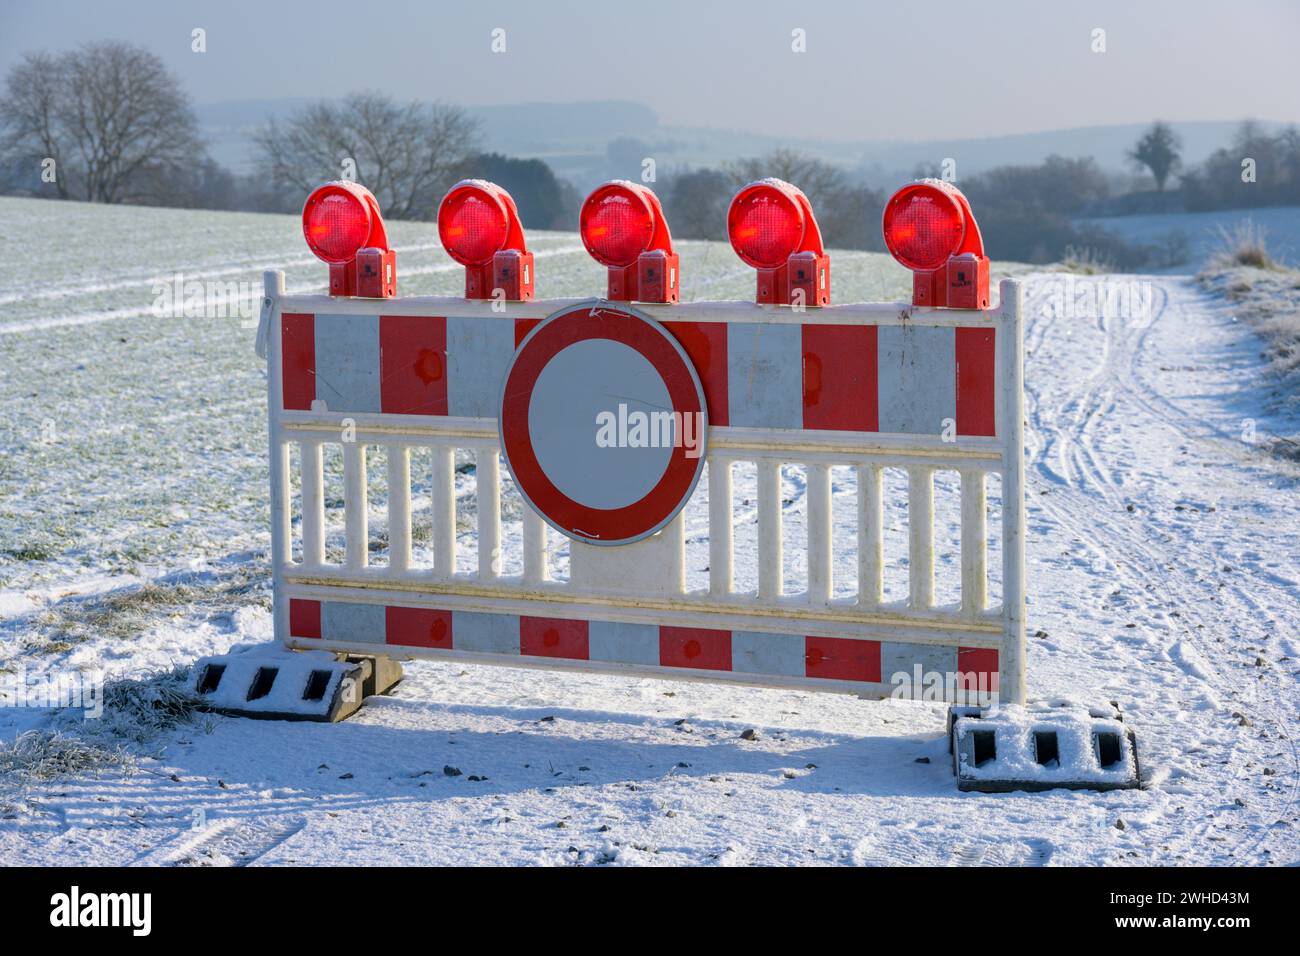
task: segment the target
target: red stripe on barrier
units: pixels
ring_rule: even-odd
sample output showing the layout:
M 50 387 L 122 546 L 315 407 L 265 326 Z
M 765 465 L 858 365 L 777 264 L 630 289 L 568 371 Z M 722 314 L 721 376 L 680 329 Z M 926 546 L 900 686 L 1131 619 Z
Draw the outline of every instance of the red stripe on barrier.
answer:
M 881 644 L 876 641 L 810 636 L 805 637 L 805 676 L 812 678 L 880 683 L 881 679 Z
M 515 345 L 516 349 L 520 346 L 529 333 L 543 320 L 539 318 L 521 318 L 515 320 L 514 324 L 515 340 Z
M 995 330 L 983 328 L 956 328 L 956 414 L 958 435 L 996 436 L 995 402 L 995 379 L 996 367 Z
M 546 618 L 522 616 L 520 620 L 520 639 L 521 655 L 532 656 L 589 660 L 589 626 L 587 620 Z
M 310 410 L 316 395 L 316 373 L 314 319 L 314 314 L 284 313 L 281 317 L 282 401 L 284 410 Z
M 879 429 L 877 326 L 842 326 L 813 324 L 802 327 L 803 424 L 805 428 L 875 432 Z
M 448 415 L 448 382 L 446 362 L 446 317 L 381 315 L 379 320 L 381 409 L 383 413 L 430 415 Z
M 660 626 L 659 633 L 661 666 L 728 671 L 732 670 L 731 641 L 731 631 L 699 628 Z
M 725 426 L 729 424 L 727 324 L 714 322 L 666 321 L 664 326 L 683 348 L 694 366 L 705 394 L 709 426 Z
M 389 605 L 386 609 L 386 643 L 392 645 L 415 646 L 448 650 L 453 648 L 453 618 L 451 610 L 430 609 Z
M 998 650 L 987 648 L 964 648 L 958 647 L 958 681 L 959 689 L 997 691 L 999 684 L 1000 663 Z
M 321 639 L 321 606 L 320 601 L 300 599 L 289 599 L 289 633 L 291 637 Z

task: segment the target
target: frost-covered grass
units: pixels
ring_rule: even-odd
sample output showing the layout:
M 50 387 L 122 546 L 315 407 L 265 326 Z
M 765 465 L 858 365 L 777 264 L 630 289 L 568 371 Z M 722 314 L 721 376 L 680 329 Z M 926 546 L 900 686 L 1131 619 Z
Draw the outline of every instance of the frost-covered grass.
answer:
M 1115 272 L 1114 261 L 1097 250 L 1089 247 L 1077 248 L 1071 246 L 1066 249 L 1065 255 L 1058 265 L 1059 271 L 1085 275 L 1097 275 Z
M 1231 226 L 1220 225 L 1217 229 L 1218 245 L 1206 265 L 1209 271 L 1221 271 L 1238 267 L 1266 270 L 1277 270 L 1281 269 L 1268 249 L 1268 230 L 1249 217 Z
M 18 615 L 0 623 L 0 635 L 14 634 L 26 649 L 40 653 L 54 653 L 65 650 L 85 640 L 106 637 L 125 642 L 142 634 L 162 618 L 203 613 L 213 614 L 228 613 L 232 606 L 270 607 L 270 594 L 261 567 L 251 562 L 231 563 L 215 572 L 170 574 L 140 583 L 126 583 L 105 593 L 73 594 L 48 603 L 36 612 Z
M 200 719 L 202 701 L 189 689 L 189 666 L 179 666 L 136 678 L 117 678 L 105 681 L 98 691 L 97 709 L 75 708 L 53 711 L 46 726 L 20 732 L 10 741 L 0 740 L 0 788 L 96 773 L 107 770 L 134 771 L 139 756 L 158 746 L 162 738 L 171 731 Z
M 1222 233 L 1220 246 L 1198 275 L 1197 280 L 1203 288 L 1228 300 L 1235 307 L 1235 315 L 1246 322 L 1260 334 L 1266 346 L 1264 354 L 1272 378 L 1271 389 L 1276 403 L 1282 407 L 1300 408 L 1300 270 L 1283 266 L 1275 261 L 1267 231 L 1250 221 L 1244 221 Z M 1277 450 L 1290 457 L 1300 457 L 1299 436 L 1293 435 L 1279 440 Z
M 153 743 L 162 735 L 182 725 L 192 723 L 199 717 L 203 701 L 189 688 L 190 668 L 185 664 L 139 678 L 119 678 L 105 682 L 102 692 L 102 713 L 98 718 L 82 720 L 82 735 L 88 739 L 118 741 L 143 746 Z
M 122 744 L 106 745 L 63 730 L 42 729 L 23 732 L 9 742 L 0 741 L 0 785 L 25 784 L 96 773 L 107 769 L 126 769 L 132 765 L 132 757 Z

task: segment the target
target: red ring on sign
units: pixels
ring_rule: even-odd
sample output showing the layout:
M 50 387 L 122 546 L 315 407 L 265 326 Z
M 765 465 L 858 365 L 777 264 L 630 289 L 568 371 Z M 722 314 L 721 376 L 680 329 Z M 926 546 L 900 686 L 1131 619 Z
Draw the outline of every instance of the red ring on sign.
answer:
M 704 463 L 707 434 L 707 413 L 700 379 L 681 346 L 656 321 L 625 309 L 603 306 L 580 306 L 552 315 L 533 329 L 520 345 L 505 378 L 499 420 L 502 447 L 512 476 L 526 501 L 561 533 L 596 544 L 622 544 L 641 539 L 661 529 L 680 511 L 696 485 Z M 617 509 L 598 509 L 579 503 L 562 492 L 543 471 L 532 446 L 528 422 L 529 405 L 536 382 L 551 359 L 571 345 L 589 339 L 608 339 L 632 348 L 649 361 L 663 379 L 675 412 L 699 416 L 698 457 L 690 458 L 681 442 L 672 447 L 668 464 L 658 483 L 638 501 Z

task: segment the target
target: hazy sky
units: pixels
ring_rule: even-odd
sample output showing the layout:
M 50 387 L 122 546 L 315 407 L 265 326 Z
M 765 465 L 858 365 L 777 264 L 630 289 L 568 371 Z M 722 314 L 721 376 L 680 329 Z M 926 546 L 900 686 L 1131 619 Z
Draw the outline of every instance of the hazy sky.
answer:
M 663 123 L 842 139 L 937 139 L 1165 119 L 1300 119 L 1300 4 L 1293 0 L 1146 2 L 1015 0 L 985 2 L 711 2 L 707 0 L 456 2 L 245 0 L 113 3 L 106 0 L 0 0 L 0 71 L 31 48 L 64 49 L 95 38 L 121 38 L 143 44 L 162 56 L 197 102 L 292 96 L 332 96 L 361 88 L 469 104 L 626 98 L 654 107 Z M 207 30 L 207 53 L 192 53 L 190 36 L 196 26 Z M 791 52 L 792 29 L 806 30 L 806 53 Z M 504 28 L 507 53 L 491 52 L 493 28 Z M 1094 27 L 1106 29 L 1106 53 L 1092 53 Z

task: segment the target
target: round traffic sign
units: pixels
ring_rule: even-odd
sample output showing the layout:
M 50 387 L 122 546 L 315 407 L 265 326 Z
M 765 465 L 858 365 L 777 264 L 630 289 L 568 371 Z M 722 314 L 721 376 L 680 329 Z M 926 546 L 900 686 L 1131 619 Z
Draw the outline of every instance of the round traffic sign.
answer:
M 602 545 L 624 544 L 654 534 L 675 517 L 691 494 L 703 468 L 707 435 L 707 409 L 699 377 L 682 347 L 659 323 L 629 307 L 598 303 L 579 305 L 557 312 L 536 326 L 521 343 L 505 376 L 499 419 L 501 442 L 509 469 L 524 499 L 556 529 L 574 538 Z

